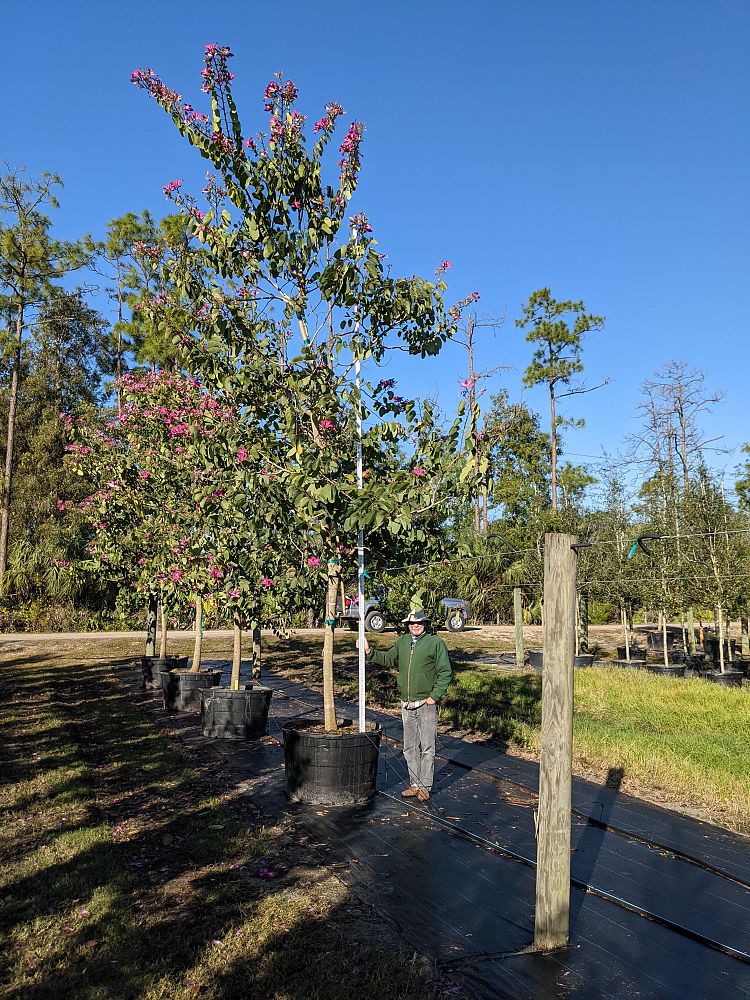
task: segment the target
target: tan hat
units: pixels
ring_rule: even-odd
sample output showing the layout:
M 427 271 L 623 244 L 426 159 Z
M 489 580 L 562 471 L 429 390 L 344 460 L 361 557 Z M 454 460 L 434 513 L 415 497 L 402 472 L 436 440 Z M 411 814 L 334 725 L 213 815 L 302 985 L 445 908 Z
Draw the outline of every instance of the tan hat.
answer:
M 411 612 L 402 620 L 402 624 L 424 623 L 425 624 L 430 622 L 429 616 L 425 614 L 423 609 L 409 611 Z

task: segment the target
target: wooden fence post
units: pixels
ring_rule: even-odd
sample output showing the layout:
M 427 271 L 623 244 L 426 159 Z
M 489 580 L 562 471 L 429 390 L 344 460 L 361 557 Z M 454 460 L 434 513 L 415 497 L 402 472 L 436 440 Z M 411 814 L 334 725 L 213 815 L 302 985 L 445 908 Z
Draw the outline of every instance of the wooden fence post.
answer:
M 569 935 L 573 678 L 573 661 L 575 646 L 576 572 L 576 536 L 555 533 L 545 535 L 544 566 L 544 606 L 542 702 L 537 850 L 535 926 L 534 949 L 542 951 L 567 945 Z
M 522 590 L 518 587 L 513 588 L 513 602 L 515 633 L 515 650 L 516 666 L 523 666 L 525 656 L 523 634 Z

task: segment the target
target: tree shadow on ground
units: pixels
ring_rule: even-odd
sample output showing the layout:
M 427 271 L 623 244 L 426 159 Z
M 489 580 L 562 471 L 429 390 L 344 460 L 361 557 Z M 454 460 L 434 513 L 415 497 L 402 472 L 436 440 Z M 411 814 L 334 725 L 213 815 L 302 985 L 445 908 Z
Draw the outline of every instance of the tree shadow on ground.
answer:
M 104 668 L 74 666 L 39 671 L 28 663 L 5 671 L 13 712 L 3 723 L 6 785 L 15 783 L 20 792 L 13 804 L 15 834 L 5 850 L 16 862 L 6 870 L 0 925 L 10 946 L 7 956 L 7 996 L 35 1000 L 72 996 L 137 998 L 147 996 L 189 997 L 205 988 L 217 997 L 280 996 L 337 999 L 384 989 L 393 997 L 432 997 L 420 965 L 409 966 L 357 936 L 344 889 L 292 834 L 268 833 L 273 820 L 237 790 L 221 760 L 187 762 L 184 754 L 155 731 L 152 719 L 133 708 Z M 57 779 L 36 791 L 33 786 L 51 771 Z M 382 924 L 372 915 L 372 932 L 382 933 Z M 279 774 L 276 762 L 261 779 Z
M 534 673 L 518 672 L 498 674 L 494 672 L 476 672 L 471 668 L 458 665 L 454 671 L 454 682 L 449 689 L 441 710 L 441 723 L 448 726 L 445 732 L 457 734 L 467 731 L 484 734 L 487 738 L 500 743 L 504 750 L 511 743 L 526 743 L 530 729 L 538 728 L 541 721 L 541 677 Z

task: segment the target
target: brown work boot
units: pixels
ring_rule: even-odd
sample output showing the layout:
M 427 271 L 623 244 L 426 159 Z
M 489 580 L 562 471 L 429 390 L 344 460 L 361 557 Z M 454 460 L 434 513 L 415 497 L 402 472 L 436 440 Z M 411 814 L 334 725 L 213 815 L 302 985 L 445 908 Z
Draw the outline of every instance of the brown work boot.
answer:
M 421 788 L 416 791 L 416 795 L 419 801 L 424 802 L 430 799 L 430 791 L 425 788 Z
M 415 797 L 419 796 L 419 790 L 416 786 L 411 786 L 401 791 L 401 797 L 406 798 Z

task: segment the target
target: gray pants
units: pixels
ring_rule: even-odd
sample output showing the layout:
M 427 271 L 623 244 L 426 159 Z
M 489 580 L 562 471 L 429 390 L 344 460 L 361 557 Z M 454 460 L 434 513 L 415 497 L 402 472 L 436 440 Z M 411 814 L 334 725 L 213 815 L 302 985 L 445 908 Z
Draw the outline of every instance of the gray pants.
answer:
M 403 732 L 404 736 L 403 751 L 408 767 L 411 786 L 430 790 L 433 782 L 434 763 L 437 726 L 437 704 L 425 704 L 416 709 L 402 709 Z

